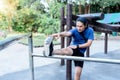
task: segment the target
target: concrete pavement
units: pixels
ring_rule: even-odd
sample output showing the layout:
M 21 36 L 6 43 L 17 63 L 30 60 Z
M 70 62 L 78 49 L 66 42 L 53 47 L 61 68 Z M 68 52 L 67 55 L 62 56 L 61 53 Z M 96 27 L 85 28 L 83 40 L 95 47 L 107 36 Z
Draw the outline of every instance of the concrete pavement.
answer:
M 14 42 L 6 48 L 0 51 L 0 80 L 30 80 L 29 65 L 29 61 L 28 46 L 23 45 L 18 43 L 19 42 Z M 60 66 L 60 60 L 56 59 L 40 58 L 34 58 L 35 74 L 35 80 L 65 80 L 65 66 Z M 119 76 L 120 69 L 120 65 L 106 64 L 101 63 L 85 62 L 85 66 L 83 70 L 82 76 L 82 80 L 101 80 L 118 80 L 120 75 Z M 102 40 L 95 40 L 91 46 L 90 51 L 91 58 L 92 57 L 109 58 L 111 58 L 120 59 L 120 43 L 119 45 L 120 40 L 109 40 L 108 46 L 109 44 L 108 51 L 109 51 L 107 55 L 105 54 L 104 53 L 104 41 Z M 44 49 L 42 48 L 34 48 L 34 53 L 36 53 L 41 54 L 41 51 Z M 56 48 L 60 48 L 60 46 L 55 46 Z M 73 67 L 73 75 L 74 73 L 74 65 Z

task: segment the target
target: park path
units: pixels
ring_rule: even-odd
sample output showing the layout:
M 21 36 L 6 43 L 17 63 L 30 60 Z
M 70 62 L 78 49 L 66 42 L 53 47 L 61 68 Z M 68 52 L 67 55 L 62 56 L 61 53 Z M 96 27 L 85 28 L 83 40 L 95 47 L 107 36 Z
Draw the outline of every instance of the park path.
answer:
M 24 45 L 21 44 L 16 41 L 17 42 L 14 42 L 8 46 L 4 49 L 0 51 L 0 76 L 4 76 L 3 75 L 19 71 L 27 69 L 29 69 L 29 59 L 28 46 Z M 91 54 L 89 55 L 91 55 L 99 53 L 103 54 L 104 50 L 104 40 L 95 40 L 91 46 L 90 51 Z M 35 64 L 34 62 L 35 67 L 38 67 L 54 63 L 59 61 L 59 62 L 61 61 L 57 59 L 39 58 L 34 58 L 34 60 Z M 120 40 L 109 40 L 108 45 L 108 51 L 111 51 L 120 49 Z M 43 47 L 38 47 L 40 48 L 34 48 L 34 53 L 41 54 L 42 50 L 43 52 Z M 61 47 L 58 45 L 54 47 L 59 48 Z

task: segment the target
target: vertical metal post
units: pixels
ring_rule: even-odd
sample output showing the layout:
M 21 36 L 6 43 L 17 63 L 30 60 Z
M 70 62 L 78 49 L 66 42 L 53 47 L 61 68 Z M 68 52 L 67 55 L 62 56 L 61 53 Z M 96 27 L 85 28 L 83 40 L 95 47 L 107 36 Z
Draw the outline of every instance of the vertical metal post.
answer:
M 64 21 L 64 7 L 62 7 L 61 10 L 61 22 L 60 29 L 62 33 L 64 30 L 64 24 L 65 26 Z M 63 36 L 61 39 L 61 48 L 62 48 L 66 47 L 64 45 L 65 41 L 63 40 L 65 40 Z M 61 65 L 64 65 L 65 63 L 64 59 L 61 59 Z
M 88 47 L 86 52 L 86 56 L 89 57 L 90 55 L 89 56 L 90 51 L 90 47 Z
M 31 80 L 34 80 L 34 66 L 32 52 L 33 54 L 33 45 L 32 34 L 32 32 L 28 38 L 29 51 L 29 60 L 30 72 Z
M 67 22 L 66 20 L 67 26 L 67 30 L 70 30 L 72 27 L 72 4 L 67 4 Z M 71 63 L 72 65 L 72 60 L 67 60 L 67 62 L 66 69 L 67 67 L 66 72 L 66 80 L 72 80 L 72 67 Z M 70 44 L 71 38 L 69 36 L 67 39 L 67 46 L 71 45 Z
M 105 44 L 104 53 L 107 54 L 108 44 L 108 33 L 105 33 Z

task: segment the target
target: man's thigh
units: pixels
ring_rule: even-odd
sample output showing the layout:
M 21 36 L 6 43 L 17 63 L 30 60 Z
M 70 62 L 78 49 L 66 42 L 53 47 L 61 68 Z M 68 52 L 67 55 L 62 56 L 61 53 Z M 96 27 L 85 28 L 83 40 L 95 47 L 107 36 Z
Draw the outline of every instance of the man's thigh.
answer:
M 71 48 L 67 47 L 68 48 L 63 48 L 61 49 L 65 55 L 72 55 L 73 54 L 73 50 Z

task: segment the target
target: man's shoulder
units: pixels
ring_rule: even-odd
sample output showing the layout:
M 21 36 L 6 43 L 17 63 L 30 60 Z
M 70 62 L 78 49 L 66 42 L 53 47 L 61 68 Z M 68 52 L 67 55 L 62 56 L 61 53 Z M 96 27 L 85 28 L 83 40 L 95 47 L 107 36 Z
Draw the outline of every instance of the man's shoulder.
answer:
M 88 25 L 88 30 L 94 31 L 93 30 L 93 28 L 89 26 Z

